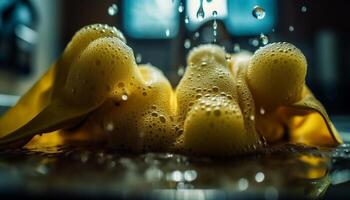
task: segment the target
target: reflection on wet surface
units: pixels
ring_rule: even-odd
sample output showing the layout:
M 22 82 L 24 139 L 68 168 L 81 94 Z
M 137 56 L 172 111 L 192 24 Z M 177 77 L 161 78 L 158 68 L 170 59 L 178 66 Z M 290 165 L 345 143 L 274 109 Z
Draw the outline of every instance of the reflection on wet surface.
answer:
M 14 190 L 21 191 L 25 194 L 37 195 L 61 193 L 83 195 L 96 195 L 114 196 L 127 195 L 167 199 L 212 199 L 223 198 L 229 195 L 244 197 L 265 197 L 270 200 L 290 195 L 311 198 L 321 197 L 329 186 L 334 187 L 339 184 L 347 183 L 350 179 L 349 161 L 350 155 L 350 145 L 345 144 L 334 150 L 312 148 L 299 145 L 284 144 L 254 155 L 221 159 L 190 157 L 180 155 L 164 153 L 150 153 L 139 155 L 134 155 L 119 153 L 109 149 L 96 147 L 82 147 L 64 146 L 36 149 L 27 149 L 7 150 L 0 152 L 0 188 L 4 188 L 1 192 Z

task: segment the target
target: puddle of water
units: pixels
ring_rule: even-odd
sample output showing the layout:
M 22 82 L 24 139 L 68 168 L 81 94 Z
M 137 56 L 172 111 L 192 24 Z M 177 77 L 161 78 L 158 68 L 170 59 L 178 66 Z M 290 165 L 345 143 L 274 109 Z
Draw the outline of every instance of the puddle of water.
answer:
M 117 196 L 123 194 L 134 194 L 134 190 L 140 195 L 165 198 L 174 195 L 201 196 L 211 199 L 221 194 L 245 197 L 250 195 L 274 199 L 292 194 L 296 196 L 312 198 L 322 196 L 328 187 L 335 187 L 339 184 L 347 183 L 350 179 L 350 172 L 347 168 L 350 162 L 350 144 L 345 144 L 335 150 L 311 148 L 299 145 L 284 144 L 254 155 L 231 158 L 219 159 L 200 157 L 188 157 L 176 154 L 162 153 L 150 153 L 138 155 L 120 153 L 112 150 L 98 147 L 85 147 L 63 146 L 40 149 L 24 149 L 8 150 L 0 152 L 0 176 L 5 178 L 0 179 L 0 187 L 21 188 L 25 192 L 34 195 L 48 192 L 63 191 L 68 194 L 95 195 L 106 195 Z

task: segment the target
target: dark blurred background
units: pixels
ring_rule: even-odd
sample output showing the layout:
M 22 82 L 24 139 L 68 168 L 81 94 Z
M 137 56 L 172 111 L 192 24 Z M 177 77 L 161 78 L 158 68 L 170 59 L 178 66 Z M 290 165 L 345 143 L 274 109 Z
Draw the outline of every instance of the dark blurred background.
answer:
M 316 1 L 302 0 L 203 0 L 204 19 L 200 20 L 196 15 L 201 0 L 82 0 L 78 1 L 64 0 L 0 0 L 0 104 L 5 104 L 11 101 L 10 97 L 1 94 L 22 95 L 31 85 L 50 65 L 60 54 L 75 32 L 85 25 L 96 23 L 103 23 L 116 26 L 123 31 L 129 44 L 134 50 L 135 57 L 139 63 L 150 63 L 162 69 L 169 78 L 174 86 L 180 80 L 187 52 L 193 47 L 201 43 L 210 43 L 214 42 L 213 26 L 214 18 L 217 22 L 217 30 L 216 43 L 225 47 L 228 52 L 236 52 L 243 49 L 253 51 L 264 44 L 264 34 L 270 42 L 281 41 L 291 42 L 301 49 L 307 58 L 308 62 L 307 83 L 315 94 L 324 104 L 331 115 L 345 115 L 350 114 L 350 107 L 347 103 L 349 98 L 348 90 L 350 83 L 350 24 L 345 21 L 348 17 L 348 2 L 337 0 L 332 1 L 320 0 Z M 265 11 L 265 17 L 259 20 L 251 14 L 255 5 L 261 6 Z M 212 12 L 217 11 L 216 17 Z

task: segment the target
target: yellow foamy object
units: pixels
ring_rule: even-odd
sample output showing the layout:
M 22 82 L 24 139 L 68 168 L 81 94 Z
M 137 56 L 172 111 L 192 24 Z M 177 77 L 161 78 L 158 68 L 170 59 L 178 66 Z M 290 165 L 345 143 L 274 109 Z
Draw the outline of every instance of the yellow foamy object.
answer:
M 109 95 L 109 92 L 89 93 L 92 89 L 86 85 L 93 87 L 97 86 L 91 82 L 109 84 L 105 80 L 111 81 L 114 79 L 100 76 L 100 74 L 92 75 L 93 71 L 84 70 L 84 66 L 81 66 L 80 56 L 87 49 L 84 55 L 91 51 L 90 43 L 101 38 L 105 38 L 110 37 L 110 40 L 115 40 L 120 44 L 124 44 L 125 39 L 119 31 L 115 28 L 104 25 L 91 25 L 81 29 L 76 33 L 60 58 L 53 64 L 49 70 L 19 101 L 17 105 L 0 118 L 0 147 L 11 147 L 20 146 L 34 136 L 35 134 L 48 132 L 72 126 L 82 120 L 86 114 L 95 109 L 99 104 L 103 103 L 103 99 Z M 79 79 L 78 76 L 85 77 L 88 84 L 78 86 L 68 81 L 69 80 Z M 126 45 L 121 45 L 121 49 L 120 53 L 123 57 L 131 51 Z M 110 45 L 108 41 L 100 41 L 103 48 L 107 48 Z M 106 73 L 110 73 L 106 65 Z M 93 63 L 87 63 L 87 68 Z M 96 50 L 97 53 L 102 49 Z M 134 55 L 128 55 L 129 58 Z M 79 68 L 78 72 L 75 67 Z M 77 88 L 69 88 L 73 86 Z
M 102 131 L 108 133 L 108 142 L 110 146 L 117 149 L 135 152 L 146 151 L 166 151 L 173 143 L 175 139 L 175 128 L 173 114 L 174 113 L 172 100 L 173 96 L 172 87 L 161 71 L 150 65 L 142 65 L 139 69 L 143 77 L 135 77 L 132 79 L 121 81 L 117 84 L 118 88 L 115 93 L 116 96 L 110 98 L 92 115 L 92 122 L 100 124 Z M 119 94 L 126 95 L 122 98 L 114 98 Z
M 247 80 L 256 103 L 258 107 L 263 107 L 267 110 L 271 110 L 277 108 L 278 106 L 290 104 L 300 100 L 303 87 L 305 82 L 307 63 L 305 58 L 301 51 L 291 44 L 283 42 L 284 43 L 272 43 L 260 48 L 260 49 L 255 52 L 250 61 L 247 73 Z
M 237 92 L 236 84 L 234 75 L 231 71 L 226 53 L 221 47 L 214 45 L 201 45 L 191 51 L 188 57 L 188 66 L 185 73 L 176 90 L 176 95 L 178 110 L 177 112 L 179 119 L 184 121 L 184 132 L 178 141 L 178 145 L 188 152 L 195 154 L 222 156 L 234 155 L 248 152 L 253 150 L 253 146 L 258 145 L 258 136 L 253 132 L 249 132 L 245 124 L 245 117 L 243 116 L 239 102 L 239 92 Z

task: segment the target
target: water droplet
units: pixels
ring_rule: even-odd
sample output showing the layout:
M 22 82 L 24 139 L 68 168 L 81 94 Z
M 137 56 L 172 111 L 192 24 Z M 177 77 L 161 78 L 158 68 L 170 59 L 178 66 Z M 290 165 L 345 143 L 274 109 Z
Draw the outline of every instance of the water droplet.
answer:
M 202 20 L 204 19 L 205 15 L 203 7 L 203 0 L 200 0 L 200 5 L 197 11 L 196 15 L 197 19 Z
M 251 45 L 255 47 L 256 47 L 260 44 L 259 43 L 258 39 L 255 38 L 251 40 Z
M 113 131 L 114 129 L 114 124 L 112 122 L 108 122 L 110 123 L 107 123 L 105 128 L 107 132 L 108 131 Z
M 189 49 L 191 46 L 191 41 L 189 39 L 185 39 L 184 43 L 184 47 L 187 49 Z
M 235 53 L 241 52 L 240 51 L 240 45 L 236 43 L 235 42 L 233 49 Z
M 250 115 L 250 117 L 249 117 L 251 121 L 254 121 L 255 120 L 255 116 L 254 115 Z
M 177 72 L 178 76 L 182 77 L 184 74 L 185 70 L 183 66 L 181 66 L 179 67 Z
M 215 10 L 212 12 L 212 16 L 215 18 L 217 15 L 217 11 Z
M 178 12 L 181 13 L 184 11 L 184 7 L 182 2 L 179 3 Z
M 269 41 L 267 36 L 263 34 L 260 34 L 260 40 L 263 45 L 266 45 Z
M 302 6 L 301 8 L 301 12 L 305 13 L 306 11 L 307 13 L 307 7 L 306 6 Z
M 288 30 L 291 32 L 295 31 L 294 30 L 294 27 L 293 26 L 289 26 Z
M 166 29 L 165 33 L 167 38 L 168 37 L 170 36 L 170 30 L 168 29 Z
M 168 174 L 167 175 L 166 179 L 172 181 L 179 182 L 183 180 L 183 175 L 181 171 L 177 170 L 175 171 L 174 171 Z
M 123 101 L 127 101 L 128 99 L 128 95 L 124 94 L 121 96 L 121 98 Z
M 265 174 L 262 172 L 258 172 L 257 174 L 256 172 L 255 178 L 256 182 L 261 183 L 259 182 L 263 182 L 265 178 Z
M 185 16 L 184 22 L 187 24 L 189 23 L 189 16 Z
M 252 14 L 255 18 L 260 20 L 264 18 L 266 13 L 265 14 L 265 10 L 261 7 L 256 5 L 257 6 L 254 6 L 252 13 Z
M 264 115 L 266 112 L 264 108 L 260 108 L 259 112 L 260 112 L 261 115 Z
M 198 39 L 200 35 L 199 32 L 195 32 L 194 37 L 194 39 Z
M 248 180 L 244 178 L 240 178 L 238 182 L 238 188 L 240 191 L 244 191 L 244 190 L 248 189 L 249 185 L 249 184 Z
M 138 64 L 141 63 L 142 59 L 142 55 L 140 54 L 136 54 L 136 61 Z
M 184 177 L 185 181 L 190 182 L 194 181 L 197 177 L 197 172 L 194 170 L 186 170 L 184 173 Z
M 109 6 L 108 10 L 108 14 L 111 16 L 113 16 L 117 14 L 118 12 L 118 8 L 116 4 L 111 4 L 113 5 Z

